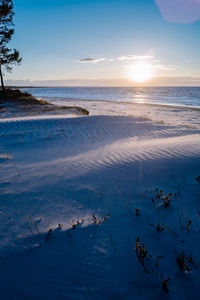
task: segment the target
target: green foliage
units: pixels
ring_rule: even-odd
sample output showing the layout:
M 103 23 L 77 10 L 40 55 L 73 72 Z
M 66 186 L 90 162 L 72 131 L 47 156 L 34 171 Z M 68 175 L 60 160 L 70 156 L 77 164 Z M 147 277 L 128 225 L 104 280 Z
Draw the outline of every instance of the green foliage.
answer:
M 8 47 L 8 45 L 11 40 L 14 33 L 14 25 L 13 21 L 14 11 L 13 1 L 11 0 L 1 0 L 0 3 L 0 72 L 2 88 L 3 90 L 4 88 L 2 69 L 3 66 L 7 72 L 11 72 L 13 64 L 18 64 L 23 60 L 20 57 L 19 53 L 16 49 L 12 49 Z

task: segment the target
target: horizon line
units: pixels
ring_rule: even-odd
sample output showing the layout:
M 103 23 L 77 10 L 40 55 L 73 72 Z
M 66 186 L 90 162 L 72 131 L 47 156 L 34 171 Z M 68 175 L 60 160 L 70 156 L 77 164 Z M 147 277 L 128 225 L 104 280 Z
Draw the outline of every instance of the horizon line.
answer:
M 65 85 L 58 86 L 54 85 L 46 85 L 48 86 L 42 85 L 35 86 L 17 85 L 6 85 L 7 88 L 53 88 L 92 88 L 130 88 L 200 88 L 200 84 L 199 86 L 191 85 L 190 86 L 184 85 L 163 85 L 141 86 L 127 86 L 107 86 L 109 85 L 103 86 L 104 85 L 100 86 L 80 85 L 75 86 Z

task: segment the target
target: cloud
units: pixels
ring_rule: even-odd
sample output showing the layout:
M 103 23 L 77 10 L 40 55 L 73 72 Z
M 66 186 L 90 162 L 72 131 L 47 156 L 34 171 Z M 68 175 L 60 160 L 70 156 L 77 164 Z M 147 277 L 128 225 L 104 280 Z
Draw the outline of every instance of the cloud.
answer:
M 162 15 L 166 21 L 171 22 L 187 24 L 196 21 L 200 19 L 200 1 L 198 0 L 155 0 L 156 3 Z
M 155 64 L 154 67 L 156 70 L 165 71 L 171 71 L 176 69 L 176 66 L 174 65 L 160 64 Z
M 101 62 L 107 60 L 104 58 L 85 58 L 75 61 L 78 63 L 93 63 L 93 64 Z
M 145 55 L 128 55 L 126 56 L 121 56 L 116 59 L 117 58 L 94 58 L 90 57 L 77 60 L 75 61 L 78 63 L 90 63 L 95 64 L 101 62 L 109 62 L 111 63 L 117 61 L 115 60 L 121 61 L 134 60 L 138 60 L 153 59 L 154 57 L 155 56 Z
M 120 61 L 131 60 L 137 60 L 150 59 L 154 58 L 153 56 L 141 55 L 143 56 L 139 55 L 128 55 L 126 56 L 122 56 L 118 57 L 119 62 Z

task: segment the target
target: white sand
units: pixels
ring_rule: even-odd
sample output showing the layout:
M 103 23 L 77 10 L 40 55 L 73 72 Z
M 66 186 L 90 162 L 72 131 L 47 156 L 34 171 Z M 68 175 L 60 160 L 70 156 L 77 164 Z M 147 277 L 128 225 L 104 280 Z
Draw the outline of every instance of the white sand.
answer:
M 67 105 L 71 106 L 76 105 L 88 109 L 91 115 L 101 115 L 132 116 L 152 120 L 156 122 L 172 125 L 182 125 L 193 128 L 200 129 L 200 108 L 168 105 L 150 104 L 144 103 L 124 102 L 116 101 L 84 100 L 61 98 L 43 98 L 51 102 L 60 105 Z
M 181 299 L 194 298 L 199 292 L 199 236 L 200 226 L 198 214 L 200 209 L 199 198 L 200 186 L 195 179 L 200 175 L 200 131 L 183 125 L 183 120 L 179 121 L 176 115 L 176 125 L 168 125 L 128 116 L 96 116 L 93 110 L 93 116 L 72 118 L 18 118 L 0 121 L 0 164 L 1 168 L 0 201 L 0 243 L 1 289 L 2 299 L 159 299 L 166 296 L 161 283 L 169 276 L 170 299 Z M 138 236 L 145 243 L 152 257 L 144 260 L 151 274 L 146 274 L 134 251 L 134 246 Z M 172 200 L 170 207 L 164 208 L 162 201 L 152 204 L 156 186 L 165 192 L 177 193 L 177 198 Z M 191 272 L 187 274 L 178 268 L 175 257 L 184 250 L 187 255 L 192 255 L 196 266 L 189 264 Z M 158 232 L 155 227 L 159 224 L 165 225 L 164 231 Z M 195 122 L 189 125 L 198 127 L 196 113 L 194 113 Z M 135 208 L 139 209 L 140 216 L 135 216 Z M 187 233 L 188 220 L 193 221 Z M 95 217 L 101 220 L 100 224 L 95 224 Z M 49 228 L 53 230 L 47 239 Z M 62 230 L 58 228 L 58 224 L 63 224 Z M 111 213 L 107 221 L 103 218 Z M 80 224 L 71 227 L 79 220 Z

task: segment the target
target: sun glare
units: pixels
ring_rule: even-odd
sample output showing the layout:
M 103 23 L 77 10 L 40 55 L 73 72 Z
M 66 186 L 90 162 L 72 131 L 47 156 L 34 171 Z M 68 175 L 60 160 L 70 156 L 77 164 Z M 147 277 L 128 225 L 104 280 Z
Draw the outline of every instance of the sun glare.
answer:
M 134 64 L 130 66 L 129 67 L 129 72 L 128 77 L 132 80 L 138 82 L 144 82 L 152 78 L 153 76 L 153 68 L 152 64 L 144 63 L 141 62 L 141 63 Z

